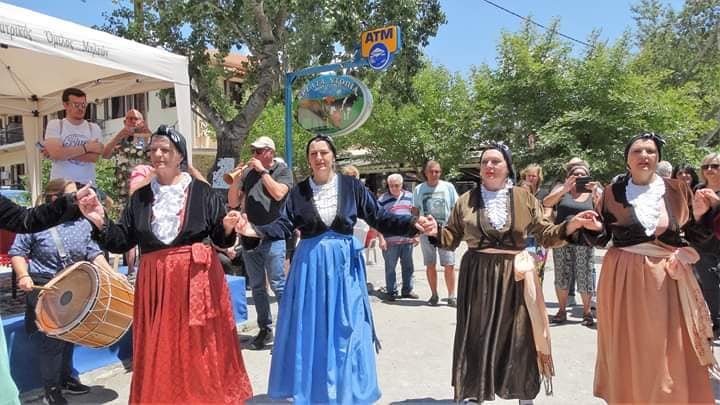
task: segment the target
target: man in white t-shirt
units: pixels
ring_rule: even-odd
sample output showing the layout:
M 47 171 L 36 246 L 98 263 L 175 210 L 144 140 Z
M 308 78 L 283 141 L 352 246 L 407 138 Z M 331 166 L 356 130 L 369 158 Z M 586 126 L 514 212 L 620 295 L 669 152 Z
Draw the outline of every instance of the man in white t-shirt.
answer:
M 66 118 L 49 121 L 46 128 L 43 146 L 43 155 L 52 160 L 51 179 L 62 178 L 76 182 L 79 186 L 90 183 L 96 184 L 95 162 L 103 153 L 102 132 L 97 124 L 88 122 L 84 118 L 87 105 L 85 92 L 76 88 L 68 88 L 63 92 L 62 97 Z
M 440 164 L 433 160 L 426 163 L 423 173 L 426 181 L 415 187 L 413 194 L 414 215 L 432 215 L 439 225 L 446 226 L 458 196 L 454 186 L 450 183 L 439 179 L 442 172 Z M 456 306 L 454 262 L 455 258 L 454 251 L 439 249 L 430 243 L 427 236 L 422 235 L 420 241 L 426 272 L 431 291 L 431 297 L 428 302 L 431 306 L 437 305 L 439 300 L 437 289 L 437 273 L 436 264 L 439 255 L 441 265 L 444 269 L 445 282 L 448 292 L 448 306 Z

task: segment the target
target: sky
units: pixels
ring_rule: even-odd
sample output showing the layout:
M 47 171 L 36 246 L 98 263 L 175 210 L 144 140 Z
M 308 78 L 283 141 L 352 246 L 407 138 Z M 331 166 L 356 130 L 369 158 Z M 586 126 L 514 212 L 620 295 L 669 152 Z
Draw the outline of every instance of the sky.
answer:
M 467 74 L 473 66 L 485 64 L 496 66 L 496 49 L 503 31 L 515 32 L 522 27 L 524 21 L 481 0 L 440 0 L 448 22 L 442 26 L 425 51 L 433 63 L 442 65 L 452 71 Z M 621 36 L 625 30 L 635 28 L 630 9 L 632 4 L 636 4 L 640 0 L 492 0 L 492 2 L 523 16 L 529 16 L 535 21 L 547 27 L 555 17 L 560 19 L 560 33 L 585 41 L 593 29 L 600 29 L 600 39 L 612 42 Z M 12 4 L 88 26 L 101 25 L 104 20 L 101 13 L 114 9 L 113 0 L 0 0 Z M 663 0 L 678 10 L 682 5 L 683 0 Z M 576 45 L 578 50 L 583 45 Z

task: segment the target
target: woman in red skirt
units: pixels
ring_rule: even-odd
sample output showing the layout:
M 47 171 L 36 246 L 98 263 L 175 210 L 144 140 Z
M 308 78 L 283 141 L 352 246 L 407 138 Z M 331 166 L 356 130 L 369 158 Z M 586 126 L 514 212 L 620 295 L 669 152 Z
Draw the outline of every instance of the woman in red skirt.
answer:
M 94 225 L 93 237 L 104 249 L 121 254 L 138 244 L 141 254 L 140 267 L 136 286 L 133 333 L 133 373 L 130 403 L 241 403 L 253 395 L 240 351 L 229 293 L 220 261 L 210 245 L 202 243 L 208 236 L 218 247 L 230 247 L 235 241 L 234 227 L 238 218 L 238 212 L 225 213 L 224 205 L 212 192 L 207 184 L 193 179 L 181 169 L 186 160 L 187 152 L 183 135 L 162 125 L 150 140 L 150 157 L 157 176 L 150 183 L 134 192 L 117 224 L 109 219 L 91 189 L 78 193 L 78 201 L 82 212 Z

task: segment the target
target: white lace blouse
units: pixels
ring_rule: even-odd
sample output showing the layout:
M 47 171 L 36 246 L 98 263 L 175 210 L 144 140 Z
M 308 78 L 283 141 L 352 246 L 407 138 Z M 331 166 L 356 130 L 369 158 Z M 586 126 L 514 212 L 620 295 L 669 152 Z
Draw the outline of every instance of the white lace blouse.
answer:
M 637 185 L 630 179 L 626 191 L 626 197 L 628 202 L 633 208 L 637 218 L 645 230 L 647 236 L 653 235 L 656 231 L 660 217 L 663 204 L 663 198 L 665 194 L 665 183 L 660 176 L 655 176 L 655 180 L 647 185 Z
M 325 184 L 319 185 L 314 182 L 312 178 L 308 179 L 313 193 L 313 202 L 324 224 L 329 227 L 332 223 L 337 213 L 337 198 L 338 194 L 337 185 L 337 175 L 333 175 L 332 179 Z
M 487 190 L 484 186 L 481 185 L 481 191 L 487 215 L 491 224 L 496 230 L 500 230 L 505 226 L 507 219 L 508 195 L 509 186 L 504 187 L 496 191 Z
M 168 185 L 162 185 L 157 182 L 157 178 L 153 178 L 151 185 L 154 197 L 152 208 L 152 213 L 151 228 L 154 235 L 161 241 L 166 244 L 170 244 L 177 236 L 179 232 L 182 219 L 180 215 L 185 203 L 186 190 L 192 180 L 191 176 L 183 171 L 179 183 Z

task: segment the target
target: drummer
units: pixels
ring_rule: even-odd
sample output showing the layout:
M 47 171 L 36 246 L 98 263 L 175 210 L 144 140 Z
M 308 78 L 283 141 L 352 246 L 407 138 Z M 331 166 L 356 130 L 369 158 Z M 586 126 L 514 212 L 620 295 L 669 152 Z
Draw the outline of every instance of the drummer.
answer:
M 109 266 L 98 245 L 91 238 L 91 225 L 85 218 L 61 224 L 48 230 L 35 233 L 17 235 L 9 253 L 19 288 L 27 293 L 26 300 L 25 326 L 31 342 L 38 354 L 40 371 L 45 391 L 45 404 L 67 404 L 64 393 L 75 395 L 89 393 L 89 387 L 81 383 L 72 373 L 74 344 L 50 337 L 38 330 L 35 321 L 35 307 L 37 303 L 39 290 L 33 287 L 47 283 L 55 274 L 71 264 L 80 261 L 90 261 L 99 266 Z M 54 179 L 47 184 L 42 202 L 52 202 L 64 194 L 76 191 L 75 183 L 64 179 Z

